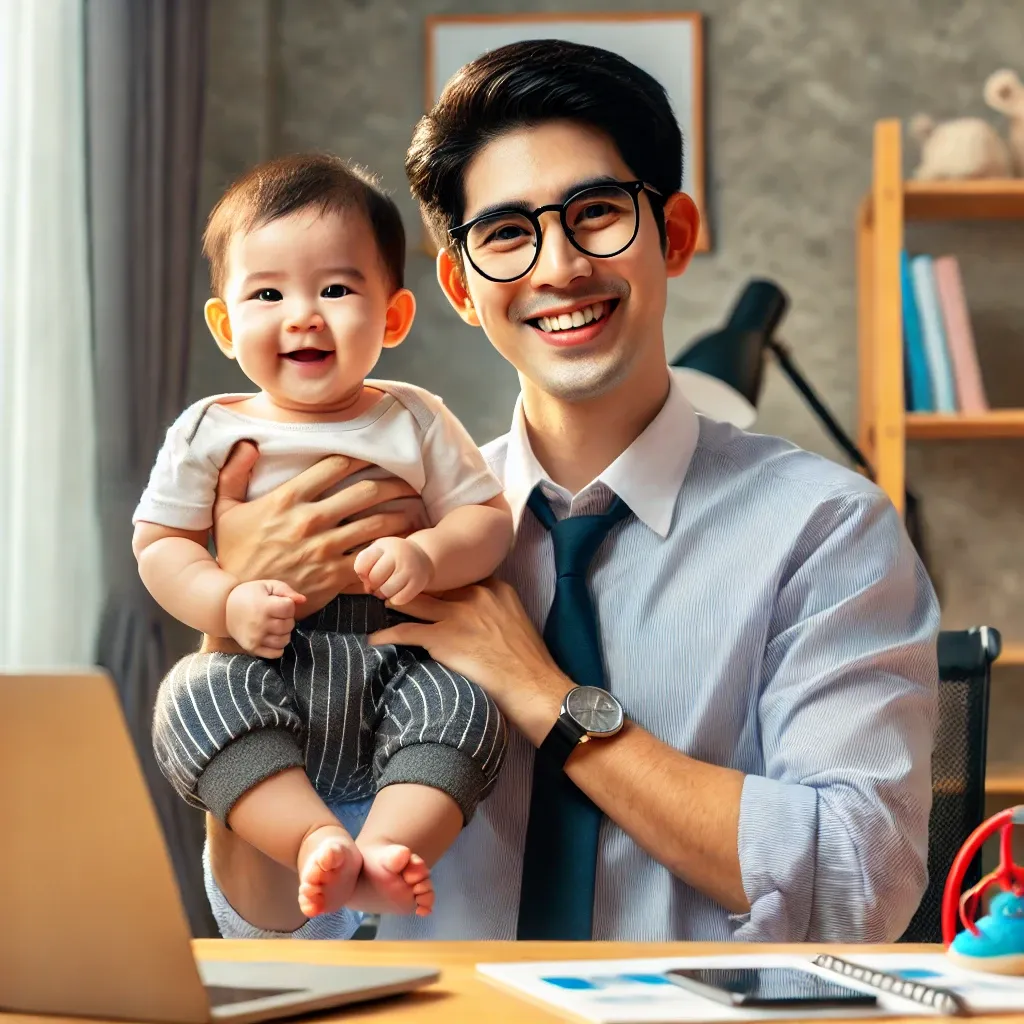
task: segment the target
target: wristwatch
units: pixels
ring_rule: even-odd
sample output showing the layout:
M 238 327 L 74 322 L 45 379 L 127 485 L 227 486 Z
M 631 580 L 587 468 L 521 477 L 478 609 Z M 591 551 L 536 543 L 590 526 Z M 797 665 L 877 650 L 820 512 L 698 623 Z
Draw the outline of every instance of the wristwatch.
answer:
M 576 686 L 568 692 L 561 706 L 559 717 L 538 750 L 539 755 L 555 767 L 561 769 L 577 746 L 593 738 L 608 738 L 621 730 L 624 720 L 624 711 L 620 702 L 609 691 L 593 686 Z

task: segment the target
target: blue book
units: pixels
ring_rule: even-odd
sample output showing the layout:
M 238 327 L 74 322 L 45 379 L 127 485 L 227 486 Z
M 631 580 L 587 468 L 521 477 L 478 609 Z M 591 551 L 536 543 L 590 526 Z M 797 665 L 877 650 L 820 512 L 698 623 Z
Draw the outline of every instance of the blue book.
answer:
M 903 334 L 910 399 L 907 406 L 911 411 L 920 412 L 934 411 L 928 363 L 925 353 L 920 321 L 910 269 L 910 260 L 906 251 L 901 251 L 901 282 Z
M 957 413 L 956 390 L 951 361 L 946 340 L 944 324 L 936 286 L 932 259 L 931 255 L 918 255 L 911 259 L 911 273 L 931 385 L 935 410 L 944 413 Z

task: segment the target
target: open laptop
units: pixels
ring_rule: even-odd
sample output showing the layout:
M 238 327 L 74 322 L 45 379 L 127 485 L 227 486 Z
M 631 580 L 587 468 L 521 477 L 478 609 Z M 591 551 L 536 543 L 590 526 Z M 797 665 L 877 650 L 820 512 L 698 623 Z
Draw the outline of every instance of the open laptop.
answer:
M 190 932 L 161 830 L 112 682 L 101 671 L 60 674 L 0 675 L 0 1011 L 195 1024 L 218 1021 L 249 1024 L 405 992 L 438 980 L 435 969 L 195 961 L 190 944 Z

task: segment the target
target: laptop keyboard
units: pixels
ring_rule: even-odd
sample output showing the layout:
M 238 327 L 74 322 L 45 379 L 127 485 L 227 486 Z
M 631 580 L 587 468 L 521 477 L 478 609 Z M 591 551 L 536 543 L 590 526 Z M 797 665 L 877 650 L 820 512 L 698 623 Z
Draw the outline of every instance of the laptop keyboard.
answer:
M 281 995 L 288 995 L 305 991 L 301 989 L 261 988 L 206 985 L 205 989 L 211 1006 L 216 1007 L 246 1002 L 251 1000 Z

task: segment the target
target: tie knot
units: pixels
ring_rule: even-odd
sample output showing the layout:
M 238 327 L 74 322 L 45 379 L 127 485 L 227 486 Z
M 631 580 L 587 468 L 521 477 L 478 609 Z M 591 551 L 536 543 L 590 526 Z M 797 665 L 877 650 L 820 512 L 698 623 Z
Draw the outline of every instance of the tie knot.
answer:
M 615 496 L 608 509 L 603 514 L 573 516 L 557 521 L 546 497 L 536 488 L 528 499 L 528 506 L 544 527 L 549 530 L 552 536 L 557 577 L 562 578 L 569 576 L 585 576 L 595 554 L 610 530 L 631 511 L 621 497 Z

